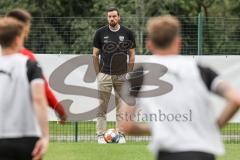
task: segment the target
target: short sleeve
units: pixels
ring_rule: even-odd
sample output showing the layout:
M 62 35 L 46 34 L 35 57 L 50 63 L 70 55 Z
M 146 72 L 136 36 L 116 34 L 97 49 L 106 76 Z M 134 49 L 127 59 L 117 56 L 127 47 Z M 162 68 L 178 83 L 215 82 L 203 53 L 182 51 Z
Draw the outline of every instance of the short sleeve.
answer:
M 21 53 L 29 58 L 30 60 L 35 61 L 37 60 L 33 52 L 27 49 L 28 48 L 23 48 L 21 51 Z
M 93 45 L 95 48 L 101 49 L 101 39 L 99 30 L 97 31 L 96 32 L 94 36 Z
M 130 30 L 129 31 L 129 39 L 132 43 L 131 49 L 136 48 L 135 36 L 133 32 Z
M 212 69 L 208 67 L 204 67 L 200 65 L 198 65 L 198 66 L 200 73 L 202 79 L 204 83 L 208 89 L 209 90 L 213 91 L 214 90 L 214 86 L 216 86 L 215 82 L 218 82 L 215 80 L 219 79 L 217 77 L 219 76 L 217 72 Z
M 31 83 L 36 80 L 43 81 L 43 76 L 41 67 L 37 64 L 39 63 L 29 60 L 27 62 L 27 75 L 29 83 Z

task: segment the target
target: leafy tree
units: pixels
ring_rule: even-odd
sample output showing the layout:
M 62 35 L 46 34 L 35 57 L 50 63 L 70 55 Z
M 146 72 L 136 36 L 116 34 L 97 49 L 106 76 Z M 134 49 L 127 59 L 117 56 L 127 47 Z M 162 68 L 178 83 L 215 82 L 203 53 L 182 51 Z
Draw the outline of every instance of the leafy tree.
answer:
M 0 15 L 4 15 L 7 12 L 15 8 L 23 8 L 28 10 L 34 17 L 30 37 L 26 44 L 30 48 L 37 53 L 59 53 L 72 54 L 90 54 L 92 50 L 92 38 L 97 28 L 107 24 L 106 17 L 106 8 L 114 6 L 119 8 L 122 21 L 121 23 L 133 30 L 136 36 L 137 50 L 138 55 L 147 53 L 144 45 L 144 40 L 146 36 L 145 25 L 149 17 L 167 14 L 178 16 L 182 23 L 183 47 L 182 54 L 197 54 L 198 21 L 197 17 L 200 12 L 204 14 L 203 23 L 203 52 L 206 54 L 227 54 L 225 53 L 238 54 L 240 51 L 240 28 L 239 15 L 240 4 L 240 0 L 166 0 L 106 0 L 102 1 L 96 0 L 46 0 L 9 0 L 7 1 L 0 1 Z

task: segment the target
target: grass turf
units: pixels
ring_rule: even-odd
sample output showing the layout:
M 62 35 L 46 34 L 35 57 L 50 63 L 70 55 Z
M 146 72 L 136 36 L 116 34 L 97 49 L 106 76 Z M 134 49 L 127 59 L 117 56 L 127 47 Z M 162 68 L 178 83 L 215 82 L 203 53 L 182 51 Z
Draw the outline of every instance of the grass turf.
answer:
M 129 159 L 134 160 L 153 160 L 154 158 L 152 154 L 148 151 L 146 146 L 147 142 L 130 142 L 126 144 L 122 145 L 116 144 L 98 145 L 95 141 L 85 142 L 81 142 L 76 143 L 72 142 L 73 143 L 67 142 L 68 143 L 52 142 L 50 144 L 48 154 L 46 155 L 45 160 L 96 160 L 94 159 L 101 160 L 125 160 Z M 78 130 L 77 135 L 95 135 L 95 122 L 79 122 L 76 126 L 76 123 L 71 123 L 69 122 L 64 125 L 60 125 L 55 122 L 49 122 L 50 134 L 57 136 L 64 136 L 75 135 L 76 127 Z M 217 159 L 218 160 L 240 160 L 240 145 L 238 140 L 238 144 L 234 144 L 235 142 L 231 144 L 225 144 L 226 148 L 226 155 Z M 226 127 L 222 129 L 222 135 L 240 135 L 240 123 L 229 123 Z M 114 128 L 115 124 L 114 122 L 108 122 L 108 128 Z
M 129 160 L 127 159 L 136 160 L 153 160 L 154 158 L 151 153 L 147 150 L 146 143 L 136 142 L 137 143 L 119 144 L 113 144 L 99 145 L 95 143 L 91 142 L 89 143 L 85 142 L 75 143 L 67 143 L 51 142 L 49 148 L 48 152 L 46 155 L 44 159 L 47 160 L 102 160 Z M 240 155 L 239 144 L 227 144 L 225 145 L 226 149 L 226 155 L 217 159 L 218 160 L 238 160 L 240 159 Z

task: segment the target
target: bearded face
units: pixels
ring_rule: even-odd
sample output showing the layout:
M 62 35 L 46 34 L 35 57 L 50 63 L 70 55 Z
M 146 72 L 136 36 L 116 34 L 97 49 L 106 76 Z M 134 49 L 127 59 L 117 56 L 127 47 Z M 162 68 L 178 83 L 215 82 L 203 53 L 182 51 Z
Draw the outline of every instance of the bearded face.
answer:
M 107 15 L 108 17 L 108 22 L 111 27 L 115 27 L 118 23 L 119 25 L 120 20 L 120 16 L 119 16 L 117 11 L 110 11 L 110 13 L 109 11 Z

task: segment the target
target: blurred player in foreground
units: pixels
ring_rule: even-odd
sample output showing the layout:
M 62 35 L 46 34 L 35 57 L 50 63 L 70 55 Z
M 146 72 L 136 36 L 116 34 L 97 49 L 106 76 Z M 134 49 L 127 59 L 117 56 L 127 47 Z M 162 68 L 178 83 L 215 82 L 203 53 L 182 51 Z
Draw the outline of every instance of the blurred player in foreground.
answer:
M 45 77 L 44 76 L 46 94 L 47 96 L 48 105 L 57 112 L 59 117 L 61 121 L 61 123 L 63 123 L 65 122 L 67 117 L 63 107 L 62 106 L 58 101 L 54 94 L 50 88 L 47 81 Z M 16 9 L 11 11 L 5 16 L 14 18 L 18 20 L 24 24 L 24 36 L 25 40 L 28 38 L 30 30 L 32 16 L 28 12 L 22 9 Z M 33 52 L 24 47 L 24 44 L 21 49 L 21 54 L 25 55 L 26 56 L 33 61 L 37 61 L 36 57 L 34 56 Z
M 25 56 L 18 54 L 24 42 L 24 25 L 18 21 L 12 18 L 2 18 L 0 21 L 0 44 L 2 48 L 2 54 L 0 57 L 0 160 L 39 160 L 47 150 L 49 138 L 48 129 L 47 105 L 44 86 L 44 81 L 42 78 L 42 73 L 41 69 L 36 62 L 31 61 Z
M 161 16 L 149 20 L 147 25 L 148 37 L 146 44 L 149 51 L 153 54 L 146 62 L 153 63 L 166 66 L 168 70 L 160 79 L 172 85 L 172 90 L 165 94 L 152 96 L 147 98 L 139 98 L 145 91 L 150 90 L 147 80 L 148 74 L 142 75 L 142 80 L 133 79 L 129 78 L 129 82 L 132 89 L 129 94 L 136 98 L 136 106 L 142 107 L 145 117 L 148 115 L 150 117 L 154 115 L 158 118 L 149 118 L 148 121 L 150 126 L 135 121 L 132 119 L 138 115 L 136 107 L 131 106 L 123 102 L 121 111 L 122 119 L 120 125 L 124 132 L 133 135 L 152 134 L 152 141 L 150 147 L 155 154 L 158 160 L 214 160 L 216 155 L 220 155 L 224 153 L 224 148 L 219 129 L 225 125 L 239 109 L 240 103 L 240 96 L 232 87 L 221 79 L 216 72 L 209 68 L 198 65 L 193 59 L 187 59 L 178 55 L 181 49 L 180 23 L 175 17 L 169 16 Z M 214 117 L 214 112 L 210 102 L 210 91 L 222 97 L 227 101 L 227 105 L 218 118 Z M 131 77 L 140 77 L 133 74 L 138 74 L 133 72 Z M 148 71 L 148 68 L 143 69 Z M 137 85 L 133 84 L 137 82 Z

